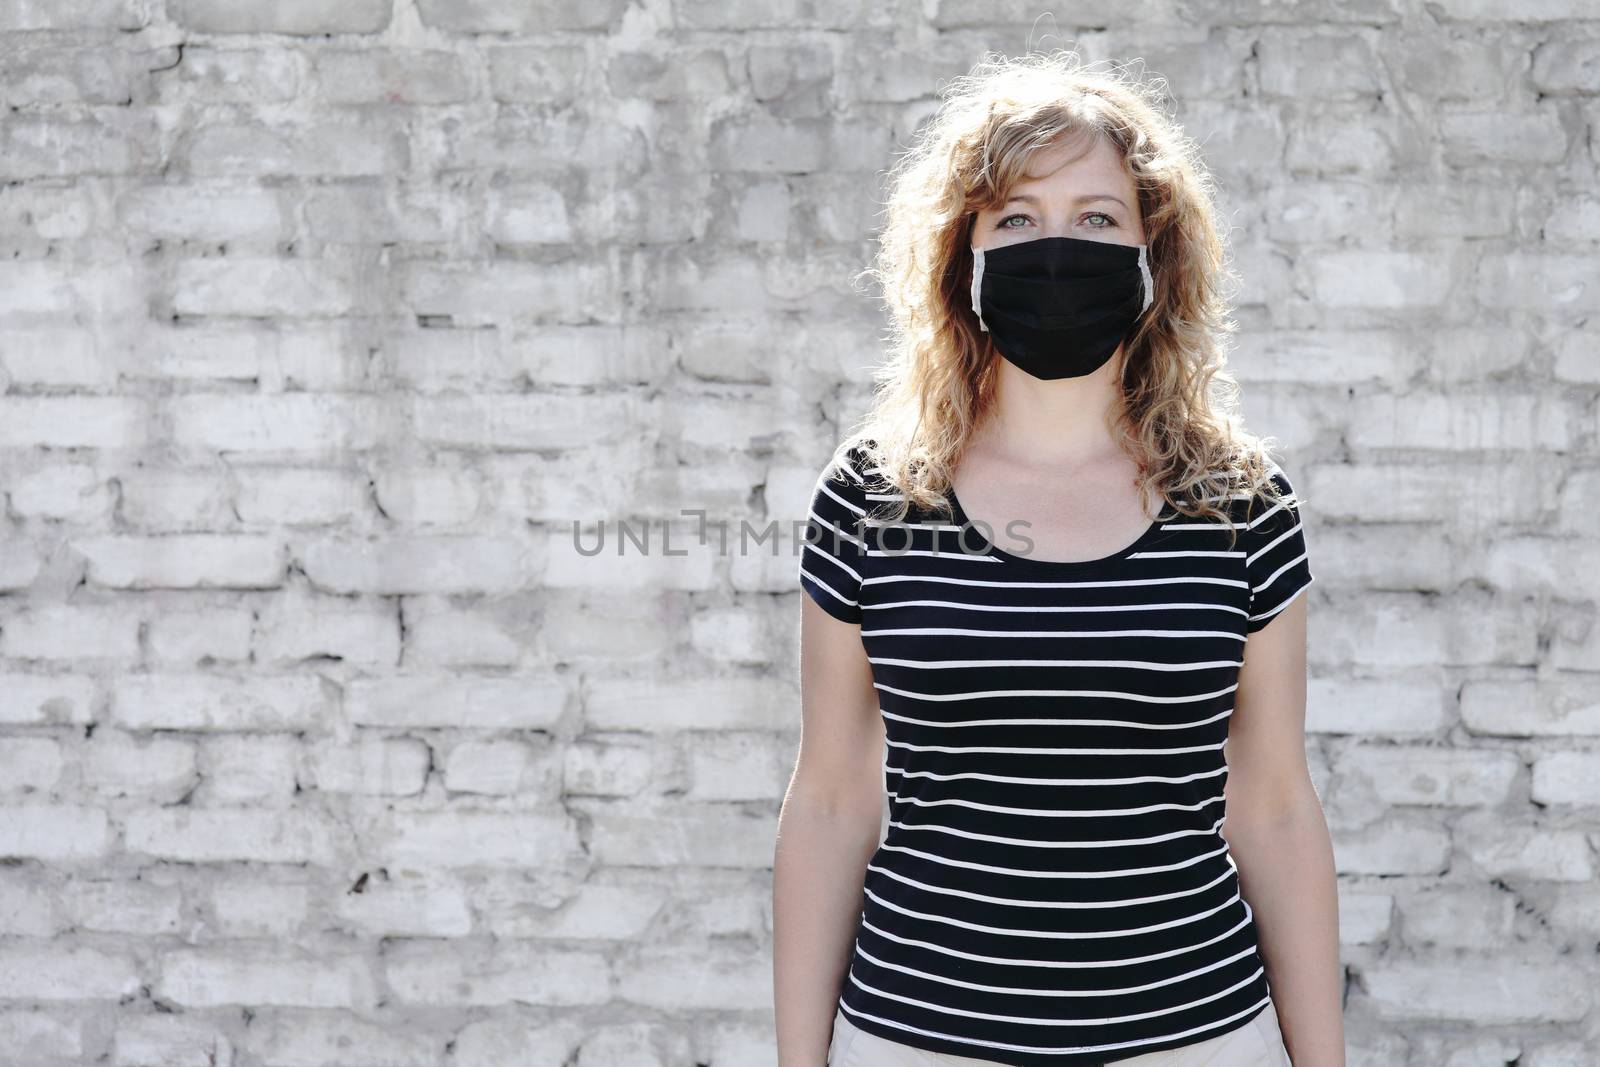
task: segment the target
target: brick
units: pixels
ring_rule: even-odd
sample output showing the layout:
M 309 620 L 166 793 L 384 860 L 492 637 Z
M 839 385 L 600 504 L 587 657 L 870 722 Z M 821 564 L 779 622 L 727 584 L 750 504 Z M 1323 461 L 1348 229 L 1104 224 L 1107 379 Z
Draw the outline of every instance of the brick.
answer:
M 379 32 L 389 25 L 391 6 L 388 0 L 355 0 L 332 7 L 306 0 L 290 0 L 265 6 L 250 3 L 246 0 L 171 0 L 167 11 L 174 22 L 192 31 L 214 34 L 248 34 L 267 33 L 318 36 L 334 34 L 370 34 Z
M 159 961 L 161 976 L 154 991 L 164 999 L 191 1009 L 235 1005 L 273 1005 L 372 1010 L 378 997 L 368 956 L 336 951 L 314 955 L 265 946 L 246 949 L 177 949 L 163 954 Z
M 347 829 L 329 816 L 310 810 L 265 810 L 254 808 L 186 808 L 132 809 L 123 820 L 124 841 L 127 852 L 162 859 L 194 862 L 247 861 L 269 863 L 329 865 L 355 849 Z
M 347 715 L 353 724 L 394 728 L 515 729 L 550 729 L 564 716 L 569 699 L 568 689 L 560 683 L 533 677 L 480 678 L 425 675 L 400 675 L 355 681 L 349 688 L 346 698 Z
M 425 943 L 401 943 L 384 957 L 385 980 L 398 1001 L 405 1004 L 488 1007 L 527 1003 L 556 1007 L 598 1006 L 609 1001 L 612 995 L 609 967 L 604 955 L 579 949 L 556 948 L 537 942 L 500 941 L 487 944 L 438 946 Z
M 284 735 L 222 735 L 204 738 L 199 745 L 198 760 L 202 782 L 195 799 L 200 803 L 221 807 L 259 803 L 268 807 L 281 807 L 292 801 L 297 790 L 296 771 L 299 747 L 295 738 Z
M 1525 681 L 1467 680 L 1460 689 L 1461 717 L 1468 729 L 1479 734 L 1524 737 L 1592 736 L 1600 733 L 1600 702 L 1595 701 L 1592 689 L 1579 676 L 1568 680 L 1557 677 L 1546 682 Z
M 656 680 L 607 680 L 596 678 L 585 689 L 583 704 L 584 720 L 588 729 L 656 731 L 774 728 L 782 722 L 778 709 L 793 698 L 793 688 L 788 682 L 735 678 L 701 679 L 692 690 L 671 686 Z
M 198 534 L 181 534 L 160 537 L 106 536 L 75 539 L 72 546 L 87 560 L 89 582 L 112 589 L 172 588 L 177 589 L 270 589 L 282 583 L 286 561 L 282 544 L 276 537 Z
M 763 999 L 770 999 L 769 975 L 763 977 L 763 961 L 733 947 L 710 947 L 698 955 L 697 982 L 687 983 L 673 979 L 674 957 L 682 950 L 670 945 L 644 946 L 620 965 L 617 979 L 618 995 L 628 1000 L 671 1012 L 705 1010 L 716 1004 L 743 1010 L 759 1010 Z
M 62 773 L 64 761 L 61 743 L 52 738 L 44 737 L 0 737 L 0 789 L 8 794 L 29 795 L 52 795 Z
M 1508 944 L 1513 937 L 1518 901 L 1512 893 L 1488 886 L 1460 886 L 1440 885 L 1397 896 L 1396 905 L 1405 942 L 1415 948 L 1438 946 L 1466 949 L 1492 949 Z
M 134 663 L 138 658 L 138 618 L 132 614 L 133 607 L 110 604 L 96 607 L 81 602 L 71 606 L 46 603 L 7 619 L 4 631 L 0 633 L 0 650 L 11 659 L 73 662 L 81 666 L 84 660 L 99 660 L 109 663 Z
M 174 668 L 196 667 L 202 664 L 241 663 L 251 657 L 253 618 L 246 610 L 219 609 L 214 611 L 172 611 L 155 616 L 146 624 L 146 641 L 153 660 Z
M 136 882 L 124 882 L 108 878 L 70 882 L 64 887 L 62 906 L 77 927 L 91 931 L 133 935 L 151 938 L 166 935 L 180 935 L 182 928 L 182 892 L 178 886 Z
M 1367 40 L 1360 36 L 1336 34 L 1308 38 L 1293 32 L 1266 30 L 1257 48 L 1260 88 L 1269 97 L 1302 97 L 1319 100 L 1375 98 L 1387 83 L 1382 66 Z
M 327 724 L 333 706 L 330 695 L 316 677 L 307 675 L 273 677 L 255 676 L 246 684 L 237 678 L 199 674 L 136 674 L 119 679 L 112 697 L 112 717 L 121 727 L 131 730 L 162 728 L 207 731 L 282 731 L 315 730 Z
M 417 11 L 423 25 L 452 33 L 471 34 L 509 33 L 514 34 L 537 34 L 568 30 L 608 30 L 621 21 L 625 4 L 624 0 L 604 0 L 578 5 L 561 3 L 556 0 L 530 0 L 526 3 L 506 4 L 488 0 L 418 0 Z
M 431 757 L 427 745 L 414 739 L 359 738 L 353 742 L 321 743 L 306 754 L 304 785 L 324 792 L 382 796 L 402 796 L 419 794 L 423 789 L 428 777 Z
M 673 804 L 644 816 L 598 808 L 591 815 L 590 856 L 601 863 L 659 867 L 739 867 L 756 869 L 771 862 L 772 830 L 764 821 L 746 817 L 712 804 Z
M 1464 449 L 1505 451 L 1524 450 L 1566 451 L 1571 448 L 1575 435 L 1581 431 L 1583 413 L 1571 399 L 1558 393 L 1539 395 L 1504 391 L 1474 395 L 1458 388 L 1448 393 L 1412 391 L 1402 400 L 1393 396 L 1370 397 L 1351 415 L 1346 438 L 1355 446 L 1374 449 L 1423 449 L 1445 437 Z
M 458 811 L 432 812 L 389 812 L 381 819 L 372 839 L 372 854 L 385 865 L 413 869 L 496 868 L 539 869 L 574 858 L 581 854 L 575 821 L 563 809 L 547 812 L 534 811 L 509 813 Z
M 1383 1019 L 1410 1020 L 1456 1020 L 1481 1025 L 1577 1021 L 1593 1008 L 1593 986 L 1578 968 L 1477 957 L 1470 962 L 1475 981 L 1461 984 L 1462 962 L 1453 960 L 1427 961 L 1388 961 L 1361 969 L 1367 995 L 1361 998 Z
M 62 0 L 45 5 L 25 2 L 10 2 L 0 5 L 0 31 L 32 30 L 105 30 L 136 31 L 149 24 L 149 7 L 140 0 Z
M 1483 21 L 1552 22 L 1569 19 L 1582 19 L 1592 17 L 1592 7 L 1584 0 L 1528 0 L 1511 5 L 1494 0 L 1445 0 L 1439 6 L 1439 15 L 1448 19 Z
M 33 179 L 104 175 L 132 176 L 156 162 L 159 132 L 144 109 L 106 108 L 78 117 L 44 117 L 15 110 L 0 120 L 0 178 L 9 182 Z M 1 274 L 9 287 L 11 274 L 30 270 L 36 265 L 12 263 Z M 0 298 L 0 309 L 9 302 Z
M 1539 757 L 1533 764 L 1530 794 L 1532 800 L 1540 804 L 1573 805 L 1600 807 L 1600 751 L 1553 752 Z
M 221 936 L 237 938 L 270 938 L 286 942 L 301 930 L 309 917 L 311 894 L 307 883 L 271 882 L 263 878 L 258 869 L 247 874 L 226 874 L 208 887 L 209 916 L 213 916 Z
M 314 75 L 319 97 L 333 104 L 435 105 L 461 103 L 472 98 L 473 88 L 460 55 L 451 50 L 370 49 L 322 51 L 315 55 Z
M 1505 818 L 1486 812 L 1475 812 L 1459 820 L 1453 827 L 1452 837 L 1458 853 L 1481 871 L 1494 878 L 1584 882 L 1596 877 L 1590 845 L 1583 830 L 1545 829 L 1536 825 L 1508 823 Z
M 444 759 L 444 786 L 452 792 L 489 795 L 515 795 L 536 789 L 551 778 L 548 761 L 541 759 L 532 746 L 514 741 L 468 741 L 452 747 Z M 549 795 L 552 790 L 539 788 L 540 794 Z
M 1520 165 L 1560 163 L 1568 149 L 1568 137 L 1554 108 L 1545 107 L 1533 112 L 1516 112 L 1446 108 L 1437 116 L 1445 163 L 1462 167 L 1506 163 Z
M 102 726 L 83 747 L 79 757 L 82 778 L 97 796 L 107 798 L 130 797 L 177 801 L 195 785 L 197 770 L 197 746 L 193 741 L 165 736 L 149 736 Z
M 1593 92 L 1600 79 L 1600 41 L 1592 39 L 1543 40 L 1533 49 L 1531 83 L 1543 92 Z
M 401 637 L 397 606 L 377 599 L 353 601 L 343 598 L 303 598 L 290 602 L 276 602 L 258 614 L 254 639 L 256 662 L 266 665 L 289 666 L 322 657 L 369 668 L 396 667 L 401 659 Z
M 370 878 L 361 890 L 342 893 L 335 906 L 336 914 L 354 930 L 366 936 L 378 938 L 393 937 L 442 938 L 465 937 L 474 931 L 475 923 L 470 901 L 464 886 L 451 880 L 434 877 L 408 878 Z
M 0 398 L 0 447 L 13 448 L 45 447 L 64 448 L 138 448 L 147 440 L 150 409 L 146 402 L 138 398 L 13 396 Z
M 10 1000 L 65 1001 L 112 1001 L 136 995 L 144 979 L 137 963 L 130 953 L 53 941 L 35 945 L 24 941 L 0 946 L 0 997 Z
M 1303 261 L 1314 299 L 1330 308 L 1427 309 L 1442 305 L 1452 290 L 1450 272 L 1442 269 L 1438 256 L 1375 249 L 1339 250 L 1308 254 Z
M 1416 819 L 1393 818 L 1384 823 L 1355 830 L 1335 830 L 1333 834 L 1337 866 L 1340 873 L 1383 875 L 1435 875 L 1443 873 L 1448 863 L 1451 849 L 1450 835 L 1444 829 Z
M 204 1018 L 163 1014 L 137 1016 L 119 1022 L 114 1039 L 117 1062 L 128 1067 L 207 1067 L 230 1055 L 234 1045 L 225 1029 Z
M 489 879 L 475 883 L 472 898 L 473 909 L 483 917 L 486 930 L 501 939 L 553 939 L 629 943 L 645 937 L 650 927 L 671 904 L 655 884 L 599 884 L 593 879 L 575 888 L 573 898 L 554 909 L 529 900 L 523 882 Z
M 397 536 L 375 541 L 364 539 L 318 540 L 306 545 L 300 565 L 316 587 L 331 593 L 390 595 L 420 593 L 455 594 L 516 591 L 530 585 L 538 563 L 532 546 L 510 536 L 434 535 L 409 537 Z
M 654 776 L 655 760 L 651 749 L 625 736 L 619 736 L 614 743 L 600 738 L 581 739 L 566 747 L 564 752 L 563 785 L 566 794 L 574 796 L 598 796 L 625 797 L 639 794 L 649 788 Z
M 363 1019 L 335 1010 L 300 1009 L 268 1007 L 253 1011 L 247 1034 L 248 1049 L 263 1063 L 293 1067 L 314 1067 L 348 1060 L 352 1049 L 359 1049 L 366 1061 L 397 1067 L 429 1067 L 437 1062 L 439 1038 L 426 1030 L 401 1028 L 384 1019 Z
M 80 1012 L 73 1011 L 70 1004 L 60 1011 L 42 1010 L 31 1006 L 8 1010 L 0 1010 L 0 1040 L 14 1048 L 26 1048 L 36 1057 L 50 1057 L 67 1062 L 81 1062 L 92 1057 L 85 1040 L 85 1031 Z
M 1394 896 L 1384 893 L 1356 891 L 1341 885 L 1338 907 L 1340 941 L 1342 945 L 1381 944 L 1390 934 L 1395 913 Z

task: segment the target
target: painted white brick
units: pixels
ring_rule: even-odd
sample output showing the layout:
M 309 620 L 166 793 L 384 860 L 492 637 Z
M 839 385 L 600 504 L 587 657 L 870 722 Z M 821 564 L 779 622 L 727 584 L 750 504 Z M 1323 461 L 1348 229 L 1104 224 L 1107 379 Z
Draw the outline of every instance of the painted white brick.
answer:
M 582 853 L 576 823 L 565 810 L 510 813 L 463 811 L 425 812 L 388 812 L 378 819 L 367 845 L 374 860 L 409 871 L 464 868 L 516 868 L 537 869 L 571 860 Z
M 51 861 L 77 861 L 105 856 L 112 848 L 115 840 L 107 813 L 103 809 L 62 804 L 27 803 L 22 805 L 8 804 L 0 814 L 0 858 L 18 858 Z
M 1600 807 L 1600 751 L 1571 751 L 1552 753 L 1539 758 L 1533 763 L 1530 794 L 1532 800 L 1541 804 L 1572 805 Z
M 0 794 L 20 798 L 47 796 L 53 794 L 62 773 L 64 761 L 61 743 L 52 738 L 44 737 L 15 736 L 0 738 Z
M 1507 800 L 1522 763 L 1514 752 L 1484 749 L 1361 746 L 1346 750 L 1337 762 L 1338 772 L 1363 776 L 1386 805 L 1434 805 L 1480 807 L 1493 806 Z
M 548 729 L 560 721 L 572 696 L 564 684 L 536 677 L 458 677 L 425 674 L 399 675 L 359 680 L 350 686 L 345 696 L 347 715 L 353 724 L 391 728 Z
M 258 874 L 230 873 L 222 874 L 209 889 L 210 914 L 220 935 L 232 938 L 260 938 L 286 941 L 301 931 L 309 918 L 312 893 L 304 881 L 293 882 L 268 880 Z
M 331 817 L 306 809 L 276 811 L 251 808 L 207 809 L 182 807 L 132 810 L 122 821 L 124 844 L 127 852 L 176 861 L 215 862 L 232 860 L 274 863 L 330 865 L 354 849 L 347 829 Z
M 307 787 L 330 793 L 346 793 L 379 796 L 399 796 L 414 795 L 423 791 L 429 772 L 432 755 L 424 742 L 409 738 L 388 739 L 372 737 L 359 737 L 352 741 L 320 742 L 305 753 L 301 781 Z
M 0 945 L 0 997 L 10 1000 L 69 1001 L 112 1000 L 136 994 L 144 979 L 140 965 L 130 953 L 58 941 L 38 943 L 23 940 Z
M 1472 959 L 1473 982 L 1461 983 L 1461 965 L 1447 961 L 1434 962 L 1388 961 L 1365 968 L 1363 973 L 1368 995 L 1358 998 L 1382 1018 L 1456 1020 L 1482 1025 L 1499 1025 L 1579 1020 L 1592 1008 L 1595 998 L 1594 986 L 1579 968 L 1567 965 L 1535 964 L 1483 956 Z
M 384 975 L 397 1000 L 405 1004 L 492 1007 L 522 1002 L 558 1007 L 606 1004 L 613 996 L 610 968 L 605 957 L 596 952 L 553 947 L 537 941 L 499 941 L 480 944 L 397 943 L 384 959 Z
M 17 725 L 84 723 L 91 719 L 97 700 L 97 688 L 93 680 L 78 674 L 59 674 L 0 672 L 0 724 Z
M 132 1017 L 118 1025 L 114 1038 L 116 1063 L 121 1067 L 209 1067 L 235 1063 L 235 1044 L 224 1027 L 203 1018 L 165 1013 Z
M 515 795 L 537 785 L 535 750 L 530 745 L 513 741 L 466 741 L 451 748 L 444 758 L 443 778 L 445 789 L 455 792 L 496 795 Z
M 365 668 L 395 667 L 401 659 L 401 634 L 396 604 L 376 599 L 293 596 L 272 601 L 257 614 L 254 644 L 256 662 L 268 666 L 290 667 L 309 659 L 326 658 Z
M 592 737 L 580 739 L 565 747 L 563 780 L 565 792 L 569 795 L 623 797 L 637 795 L 647 790 L 652 781 L 656 761 L 650 746 L 624 734 L 614 738 Z
M 1445 871 L 1451 852 L 1451 837 L 1445 829 L 1417 818 L 1394 818 L 1380 824 L 1355 830 L 1332 830 L 1337 869 L 1342 873 L 1382 875 L 1438 875 Z
M 1491 949 L 1505 944 L 1512 938 L 1517 906 L 1516 894 L 1489 886 L 1451 886 L 1445 885 L 1411 893 L 1398 893 L 1396 901 L 1405 943 L 1413 947 L 1436 946 L 1469 949 Z
M 182 930 L 182 891 L 177 885 L 104 879 L 69 882 L 63 889 L 61 905 L 64 913 L 71 916 L 74 925 L 84 930 L 155 937 L 180 934 Z
M 1363 891 L 1346 882 L 1340 886 L 1339 905 L 1339 926 L 1341 943 L 1345 945 L 1359 945 L 1380 943 L 1390 935 L 1395 913 L 1394 898 L 1391 894 Z
M 1511 680 L 1469 680 L 1460 688 L 1461 718 L 1469 729 L 1478 734 L 1529 737 L 1600 736 L 1600 702 L 1592 686 L 1581 675 L 1566 679 L 1557 676 L 1546 682 Z
M 369 957 L 333 950 L 314 955 L 271 946 L 219 949 L 175 949 L 159 956 L 160 978 L 154 988 L 159 996 L 190 1009 L 234 1005 L 274 1005 L 371 1010 L 378 998 Z
M 465 887 L 455 880 L 431 876 L 398 878 L 378 876 L 368 878 L 357 891 L 354 887 L 339 896 L 334 906 L 335 914 L 353 929 L 369 937 L 400 937 L 443 938 L 468 936 L 474 929 L 474 919 Z
M 84 786 L 98 796 L 108 798 L 129 797 L 176 801 L 195 785 L 197 770 L 197 745 L 190 740 L 125 731 L 107 726 L 96 730 L 92 738 L 79 749 L 79 767 Z
M 117 679 L 113 692 L 112 717 L 125 730 L 170 729 L 210 731 L 275 731 L 314 730 L 328 723 L 334 707 L 333 696 L 317 677 L 309 675 L 283 675 L 225 676 L 174 673 L 126 675 Z
M 352 1050 L 359 1050 L 363 1061 L 395 1067 L 431 1067 L 438 1062 L 438 1037 L 426 1029 L 397 1026 L 387 1020 L 366 1020 L 338 1010 L 267 1008 L 253 1014 L 245 1040 L 251 1052 L 263 1063 L 280 1067 L 314 1067 L 351 1061 Z
M 198 766 L 202 782 L 194 800 L 202 805 L 222 807 L 259 803 L 267 807 L 281 807 L 291 801 L 296 791 L 296 765 L 299 754 L 299 743 L 292 736 L 251 734 L 206 737 L 199 743 Z
M 48 1063 L 51 1057 L 63 1062 L 84 1062 L 89 1056 L 82 1013 L 67 1007 L 60 1010 L 37 1010 L 31 1007 L 0 1011 L 0 1041 L 12 1048 L 25 1048 Z
M 1545 881 L 1587 881 L 1595 877 L 1592 848 L 1587 834 L 1581 829 L 1545 829 L 1523 822 L 1509 823 L 1504 817 L 1484 812 L 1476 812 L 1461 819 L 1452 828 L 1452 838 L 1460 858 L 1468 860 L 1479 870 L 1491 877 L 1511 880 L 1534 879 Z

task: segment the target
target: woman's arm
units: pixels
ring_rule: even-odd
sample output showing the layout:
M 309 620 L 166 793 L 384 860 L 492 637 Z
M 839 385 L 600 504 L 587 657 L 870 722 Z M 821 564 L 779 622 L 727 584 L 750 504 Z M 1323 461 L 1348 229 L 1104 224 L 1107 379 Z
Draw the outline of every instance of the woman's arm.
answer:
M 1223 832 L 1238 868 L 1241 890 L 1253 912 L 1268 980 L 1288 1049 L 1296 1067 L 1343 1067 L 1345 1059 L 1342 1019 L 1342 969 L 1339 954 L 1336 873 L 1330 835 L 1305 759 L 1306 650 L 1306 597 L 1300 596 L 1248 639 L 1225 750 L 1229 766 Z
M 865 867 L 880 841 L 884 795 L 883 764 L 884 728 L 858 624 L 845 623 L 823 611 L 809 596 L 802 596 L 800 672 L 802 724 L 798 759 L 780 812 L 774 864 L 773 925 L 775 1019 L 779 1067 L 824 1067 L 836 1005 L 848 967 L 862 903 Z

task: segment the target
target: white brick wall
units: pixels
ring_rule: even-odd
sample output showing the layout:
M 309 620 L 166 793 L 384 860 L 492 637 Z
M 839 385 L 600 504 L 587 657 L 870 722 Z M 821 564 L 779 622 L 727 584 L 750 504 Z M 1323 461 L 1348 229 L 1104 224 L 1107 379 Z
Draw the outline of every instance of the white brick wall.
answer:
M 1600 677 L 1600 460 L 1600 46 L 1593 0 L 1072 5 L 1035 27 L 1035 2 L 697 0 L 255 2 L 251 0 L 0 0 L 0 501 L 0 1061 L 33 1065 L 313 1067 L 689 1064 L 771 1067 L 769 863 L 778 802 L 797 740 L 792 546 L 725 553 L 697 543 L 694 507 L 733 528 L 792 522 L 837 432 L 867 404 L 881 321 L 853 278 L 870 252 L 879 173 L 932 107 L 934 89 L 989 48 L 1016 53 L 1049 31 L 1097 56 L 1140 56 L 1166 76 L 1221 181 L 1243 286 L 1237 361 L 1253 427 L 1279 437 L 1307 500 L 1315 562 L 1309 717 L 1313 766 L 1336 835 L 1352 1065 L 1593 1064 L 1600 1044 Z M 650 523 L 651 556 L 615 556 L 618 522 Z M 591 539 L 605 521 L 608 555 L 575 552 L 571 520 Z

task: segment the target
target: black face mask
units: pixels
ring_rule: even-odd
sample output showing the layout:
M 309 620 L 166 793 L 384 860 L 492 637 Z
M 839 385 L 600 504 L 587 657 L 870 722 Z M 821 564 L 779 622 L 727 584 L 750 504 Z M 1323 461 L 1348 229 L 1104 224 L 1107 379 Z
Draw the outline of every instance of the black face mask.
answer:
M 1031 375 L 1047 380 L 1087 375 L 1105 365 L 1153 300 L 1153 283 L 1148 264 L 1148 245 L 1135 246 L 1066 237 L 1045 237 L 986 250 L 975 249 L 971 291 L 973 308 L 983 330 L 990 333 L 1000 354 Z

